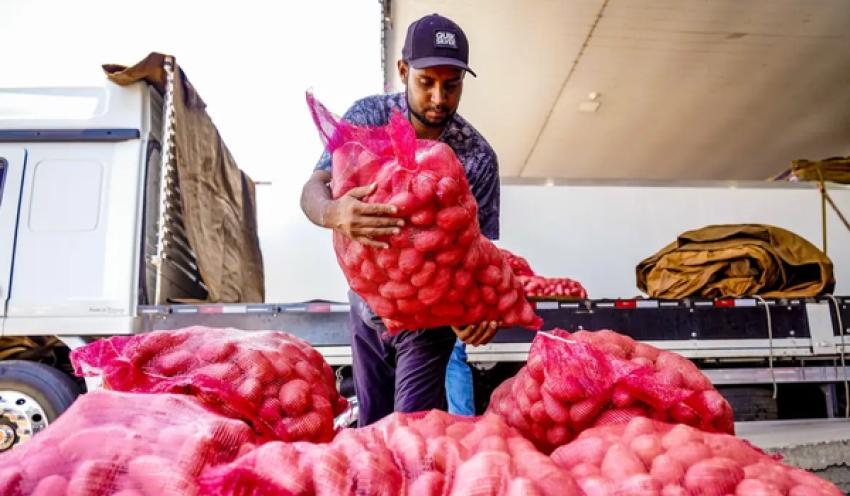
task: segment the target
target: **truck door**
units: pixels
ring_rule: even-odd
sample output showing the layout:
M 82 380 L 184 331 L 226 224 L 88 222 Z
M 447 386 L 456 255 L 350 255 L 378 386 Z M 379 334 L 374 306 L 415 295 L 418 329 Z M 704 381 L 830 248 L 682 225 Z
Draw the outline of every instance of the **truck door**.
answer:
M 21 193 L 26 156 L 26 149 L 19 146 L 0 144 L 0 317 L 5 317 L 7 304 L 10 294 L 10 288 L 13 265 L 15 241 L 18 227 Z

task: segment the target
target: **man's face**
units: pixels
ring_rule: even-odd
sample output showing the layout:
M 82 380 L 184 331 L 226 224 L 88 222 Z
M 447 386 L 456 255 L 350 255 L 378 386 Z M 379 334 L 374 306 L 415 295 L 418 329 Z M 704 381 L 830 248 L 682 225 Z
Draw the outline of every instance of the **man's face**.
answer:
M 464 70 L 452 67 L 437 67 L 422 69 L 415 69 L 399 61 L 399 73 L 402 81 L 406 86 L 407 102 L 411 115 L 428 127 L 443 127 L 454 115 L 457 111 L 462 93 Z

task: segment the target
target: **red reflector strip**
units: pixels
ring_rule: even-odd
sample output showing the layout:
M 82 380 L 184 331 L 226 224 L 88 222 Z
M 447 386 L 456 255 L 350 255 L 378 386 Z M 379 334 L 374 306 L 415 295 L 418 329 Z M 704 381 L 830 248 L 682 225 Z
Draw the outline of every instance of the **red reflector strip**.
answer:
M 204 314 L 219 314 L 224 313 L 224 306 L 209 306 L 203 305 L 205 306 L 199 306 L 198 309 L 199 313 Z
M 728 298 L 726 299 L 722 299 L 714 300 L 714 307 L 756 307 L 758 304 L 758 300 L 750 298 Z
M 310 313 L 327 313 L 331 312 L 331 305 L 327 304 L 312 304 L 306 306 L 306 311 Z
M 637 308 L 637 301 L 633 300 L 619 300 L 614 303 L 614 307 L 616 308 L 620 308 L 629 309 Z

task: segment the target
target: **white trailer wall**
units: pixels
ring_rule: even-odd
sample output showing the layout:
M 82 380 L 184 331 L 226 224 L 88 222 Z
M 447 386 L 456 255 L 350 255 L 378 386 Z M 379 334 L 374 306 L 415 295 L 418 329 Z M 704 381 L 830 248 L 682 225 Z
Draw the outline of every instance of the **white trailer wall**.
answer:
M 713 224 L 738 223 L 762 223 L 778 226 L 795 232 L 821 248 L 821 197 L 812 183 L 684 183 L 672 185 L 597 183 L 547 184 L 540 181 L 504 180 L 502 190 L 502 233 L 499 245 L 527 258 L 535 270 L 544 275 L 574 277 L 586 286 L 591 298 L 629 298 L 639 294 L 635 284 L 635 267 L 643 259 L 653 254 L 685 231 Z M 320 299 L 345 302 L 347 287 L 333 254 L 330 233 L 311 225 L 299 212 L 278 224 L 283 230 L 262 232 L 263 250 L 266 262 L 267 301 L 281 303 Z M 837 281 L 836 294 L 850 294 L 850 233 L 830 209 L 828 215 L 828 253 L 834 261 Z M 271 216 L 296 208 L 297 198 L 276 199 L 273 186 L 260 189 L 260 227 Z M 850 188 L 830 186 L 830 194 L 842 212 L 850 212 Z

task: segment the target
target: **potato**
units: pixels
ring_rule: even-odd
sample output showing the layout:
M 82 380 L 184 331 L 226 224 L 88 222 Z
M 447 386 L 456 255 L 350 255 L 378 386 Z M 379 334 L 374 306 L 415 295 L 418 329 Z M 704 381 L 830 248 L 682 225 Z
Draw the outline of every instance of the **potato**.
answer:
M 584 492 L 586 496 L 611 496 L 615 494 L 615 485 L 604 478 L 596 478 L 595 477 L 584 479 L 579 481 L 579 485 Z
M 705 444 L 698 442 L 687 442 L 687 443 L 670 447 L 665 453 L 679 462 L 685 467 L 689 467 L 701 461 L 708 459 L 712 457 L 712 452 Z
M 643 462 L 632 452 L 620 444 L 615 444 L 609 448 L 604 458 L 600 467 L 601 474 L 608 479 L 618 481 L 629 477 L 633 475 L 646 474 L 647 470 Z
M 639 407 L 632 407 L 628 408 L 620 408 L 607 410 L 601 413 L 594 421 L 594 426 L 614 424 L 623 424 L 628 422 L 635 418 L 642 417 L 646 414 L 645 410 Z
M 74 452 L 67 445 L 63 453 L 58 446 L 39 446 L 38 456 L 28 457 L 25 464 L 21 467 L 22 473 L 18 472 L 17 477 L 19 480 L 21 475 L 31 481 L 37 481 L 58 473 L 64 476 L 71 475 L 65 470 L 60 471 L 60 467 L 69 460 L 69 454 L 73 455 Z M 0 495 L 15 494 L 11 492 L 2 490 L 4 478 L 9 475 L 0 471 Z M 7 480 L 14 480 L 13 477 Z
M 5 465 L 0 468 L 0 495 L 7 496 L 5 495 L 14 496 L 18 494 L 22 481 L 21 467 Z
M 193 495 L 197 494 L 197 487 L 189 474 L 175 471 L 171 461 L 165 458 L 149 455 L 144 455 L 131 460 L 127 469 L 130 478 L 144 496 L 164 496 Z
M 258 378 L 251 377 L 247 377 L 237 389 L 237 394 L 251 403 L 257 405 L 261 404 L 263 397 L 263 385 Z
M 86 460 L 79 464 L 73 474 L 67 486 L 67 496 L 108 496 L 115 492 L 117 488 L 115 485 L 116 479 L 123 468 L 122 464 L 106 460 Z
M 304 475 L 303 485 L 309 485 L 307 479 L 311 480 L 316 496 L 334 496 L 346 494 L 351 494 L 355 481 L 348 473 L 349 459 L 341 450 L 332 448 L 321 450 L 314 450 L 310 452 L 309 457 L 311 464 L 311 471 L 308 472 L 307 467 L 299 471 Z
M 838 496 L 842 494 L 840 490 L 836 486 L 812 473 L 799 469 L 787 467 L 787 473 L 793 482 L 797 484 L 792 491 L 796 490 L 800 492 L 806 491 L 802 489 L 797 489 L 803 486 L 807 486 L 819 490 L 824 496 Z
M 234 472 L 222 471 L 223 476 L 211 477 L 213 487 L 219 487 L 222 479 L 227 481 L 231 478 L 241 482 L 242 472 L 244 470 L 253 477 L 261 477 L 269 494 L 304 494 L 311 485 L 312 470 L 302 470 L 301 456 L 295 446 L 291 444 L 275 441 L 263 445 L 253 452 L 247 455 L 247 460 L 238 460 L 235 464 L 244 463 L 242 469 Z M 249 493 L 253 488 L 249 479 L 243 483 L 245 492 Z M 290 470 L 281 470 L 281 467 L 288 467 Z M 250 469 L 249 460 L 254 462 Z
M 575 377 L 560 377 L 556 380 L 547 380 L 543 382 L 542 389 L 548 391 L 553 397 L 562 402 L 567 403 L 573 403 L 578 402 L 586 398 L 587 394 L 586 390 Z M 537 385 L 538 396 L 541 388 Z
M 402 427 L 394 431 L 388 443 L 390 449 L 394 452 L 396 459 L 402 471 L 409 477 L 416 477 L 421 474 L 424 470 L 423 464 L 425 463 L 427 448 L 425 439 L 416 431 L 408 427 Z
M 491 435 L 483 438 L 475 448 L 476 451 L 483 452 L 502 453 L 511 454 L 508 443 L 508 440 L 501 436 L 497 435 Z
M 432 471 L 424 473 L 415 479 L 408 489 L 408 496 L 442 496 L 445 490 L 446 480 L 445 476 L 441 473 Z
M 572 433 L 569 428 L 563 425 L 556 425 L 549 429 L 545 440 L 551 447 L 559 447 L 569 442 L 572 437 Z
M 721 458 L 711 458 L 694 463 L 687 471 L 684 481 L 684 487 L 692 492 L 696 496 L 724 496 L 728 494 L 734 494 L 735 488 L 744 478 L 744 470 L 731 459 Z
M 207 365 L 193 371 L 193 376 L 204 376 L 226 384 L 231 384 L 243 374 L 236 364 L 224 363 L 215 363 L 213 364 Z
M 542 496 L 543 492 L 539 491 L 533 482 L 524 478 L 518 478 L 512 480 L 509 485 L 507 491 L 507 496 Z
M 600 477 L 601 473 L 597 465 L 586 463 L 580 463 L 574 466 L 570 471 L 570 474 L 577 479 L 581 479 L 593 477 Z
M 759 480 L 770 484 L 783 494 L 787 493 L 794 484 L 794 483 L 786 468 L 770 460 L 765 460 L 763 456 L 758 455 L 755 450 L 749 449 L 750 453 L 758 460 L 754 463 L 744 466 L 744 471 L 746 479 L 751 480 Z M 723 456 L 719 450 L 714 450 L 715 456 Z M 734 459 L 740 463 L 740 461 L 730 456 L 729 458 Z
M 570 407 L 554 398 L 544 389 L 541 394 L 542 398 L 542 403 L 548 416 L 557 424 L 566 424 L 570 421 L 571 415 L 571 411 Z
M 511 459 L 509 455 L 502 453 L 491 453 L 483 452 L 474 455 L 460 466 L 456 472 L 450 495 L 457 496 L 474 494 L 484 496 L 499 496 L 507 488 L 509 483 Z
M 354 493 L 359 494 L 368 494 L 378 496 L 398 496 L 399 487 L 403 487 L 403 476 L 390 458 L 382 460 L 379 453 L 373 452 L 362 453 L 358 456 L 351 458 L 349 469 L 354 476 L 356 487 Z
M 719 435 L 717 436 L 706 436 L 704 443 L 711 449 L 713 456 L 718 457 L 730 458 L 743 466 L 748 466 L 754 464 L 758 468 L 765 457 L 755 449 L 745 443 L 741 440 L 726 436 Z M 772 478 L 776 475 L 773 470 L 767 468 L 768 472 L 773 474 L 767 478 Z M 752 476 L 746 475 L 749 479 Z
M 678 485 L 683 482 L 686 471 L 686 467 L 678 460 L 667 454 L 661 454 L 653 459 L 650 465 L 650 475 L 665 485 Z
M 427 470 L 435 470 L 442 473 L 446 473 L 456 469 L 462 459 L 466 458 L 467 450 L 459 441 L 448 436 L 443 436 L 439 437 L 426 439 L 427 449 L 427 455 L 424 461 Z
M 604 407 L 608 399 L 600 396 L 595 398 L 589 398 L 573 404 L 570 409 L 570 419 L 573 426 L 580 427 L 584 427 L 590 425 L 598 414 Z
M 631 496 L 660 496 L 662 489 L 662 484 L 651 476 L 646 474 L 638 474 L 621 481 L 617 485 L 615 491 L 618 491 L 614 494 L 627 494 Z
M 788 496 L 823 496 L 825 493 L 813 487 L 804 485 L 796 485 L 788 492 Z M 836 495 L 841 493 L 835 493 Z
M 701 432 L 691 427 L 683 425 L 675 425 L 662 439 L 662 446 L 666 449 L 692 442 L 703 442 L 704 437 Z
M 735 494 L 737 496 L 785 496 L 786 492 L 780 491 L 773 485 L 767 482 L 756 479 L 744 479 L 737 486 Z
M 310 399 L 311 389 L 309 383 L 303 379 L 294 379 L 281 386 L 278 399 L 280 403 L 280 407 L 287 416 L 297 416 L 303 414 L 310 406 Z
M 197 354 L 186 350 L 176 350 L 176 351 L 162 355 L 153 360 L 151 367 L 158 373 L 170 377 L 185 373 L 196 367 L 198 360 Z
M 96 427 L 83 428 L 70 433 L 60 441 L 58 446 L 61 457 L 56 463 L 71 463 L 76 464 L 94 460 L 112 460 L 120 464 L 126 463 L 134 452 L 148 452 L 149 446 L 145 439 L 138 433 L 119 425 L 104 425 Z M 49 466 L 38 467 L 45 475 L 52 473 Z M 104 471 L 102 467 L 95 470 Z M 53 456 L 53 452 L 48 452 Z
M 638 437 L 649 435 L 655 435 L 658 433 L 655 422 L 649 419 L 642 417 L 638 417 L 631 420 L 626 424 L 622 434 L 622 441 L 625 443 L 630 443 Z
M 664 487 L 661 492 L 661 496 L 693 496 L 690 492 L 681 486 L 677 485 L 670 485 Z
M 647 467 L 651 467 L 653 461 L 665 451 L 658 436 L 653 434 L 644 434 L 634 438 L 629 445 L 630 450 L 635 453 Z

